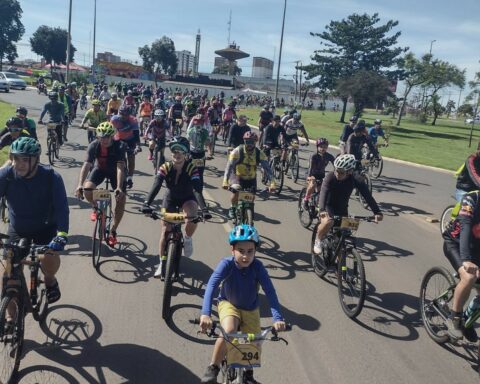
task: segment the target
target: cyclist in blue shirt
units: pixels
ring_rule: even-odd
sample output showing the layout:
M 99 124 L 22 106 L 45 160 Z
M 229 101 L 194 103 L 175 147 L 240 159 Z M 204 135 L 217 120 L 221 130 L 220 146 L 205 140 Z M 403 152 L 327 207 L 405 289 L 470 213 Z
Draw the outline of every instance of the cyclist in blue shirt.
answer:
M 377 119 L 374 122 L 374 126 L 369 128 L 368 130 L 368 134 L 370 137 L 373 144 L 376 145 L 378 140 L 378 137 L 382 137 L 384 140 L 386 145 L 388 146 L 388 138 L 385 133 L 381 126 L 383 120 Z
M 221 287 L 217 298 L 218 302 L 217 306 L 221 327 L 229 334 L 235 332 L 240 328 L 243 333 L 260 333 L 260 319 L 258 290 L 260 285 L 269 301 L 274 322 L 273 327 L 278 331 L 284 331 L 286 326 L 280 311 L 280 305 L 273 285 L 267 271 L 261 261 L 255 258 L 255 253 L 259 243 L 258 231 L 252 226 L 245 224 L 236 226 L 230 233 L 229 240 L 231 247 L 232 256 L 224 259 L 219 263 L 208 282 L 204 297 L 200 326 L 203 332 L 212 327 L 211 308 L 215 292 Z M 202 378 L 201 383 L 217 383 L 216 379 L 219 372 L 219 366 L 226 352 L 226 347 L 224 338 L 218 338 L 215 344 L 211 362 Z M 248 383 L 257 383 L 253 378 L 253 370 L 247 370 L 246 376 Z
M 67 242 L 69 223 L 69 210 L 64 183 L 60 175 L 49 167 L 39 164 L 41 147 L 38 141 L 30 137 L 20 137 L 11 144 L 10 151 L 10 158 L 12 164 L 0 168 L 0 197 L 5 197 L 9 208 L 9 226 L 8 231 L 9 241 L 16 242 L 22 238 L 39 245 L 48 245 L 49 249 L 41 261 L 41 265 L 47 289 L 46 295 L 49 303 L 53 303 L 59 300 L 61 295 L 57 280 L 55 276 L 60 266 L 60 257 L 58 252 L 63 250 Z

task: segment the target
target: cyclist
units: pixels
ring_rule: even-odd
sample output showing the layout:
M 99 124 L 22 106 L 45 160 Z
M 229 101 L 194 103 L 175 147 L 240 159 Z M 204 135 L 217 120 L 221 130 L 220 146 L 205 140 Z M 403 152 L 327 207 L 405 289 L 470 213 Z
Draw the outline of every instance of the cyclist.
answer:
M 142 91 L 142 97 L 144 101 L 146 97 L 148 99 L 146 100 L 151 100 L 151 99 L 153 95 L 150 84 Z
M 103 108 L 106 112 L 108 103 L 111 98 L 111 95 L 109 91 L 108 90 L 108 86 L 106 85 L 104 85 L 100 94 L 99 95 L 98 99 L 100 100 L 102 108 L 102 110 Z
M 6 123 L 7 127 L 0 132 L 0 149 L 11 145 L 14 141 L 20 137 L 30 137 L 29 131 L 23 128 L 23 123 L 21 119 L 16 117 L 11 117 Z
M 137 119 L 133 116 L 130 115 L 129 110 L 126 106 L 121 106 L 118 115 L 114 115 L 111 119 L 111 124 L 116 128 L 115 140 L 123 140 L 127 146 L 127 162 L 128 168 L 127 185 L 128 189 L 133 187 L 133 176 L 135 169 L 135 157 L 136 153 L 141 152 L 139 130 Z
M 99 99 L 100 93 L 100 89 L 98 84 L 96 82 L 93 87 L 91 95 L 91 99 Z
M 67 134 L 70 116 L 72 108 L 72 101 L 70 97 L 70 96 L 65 93 L 65 85 L 64 87 L 63 85 L 59 87 L 58 96 L 59 102 L 60 102 L 64 105 L 65 113 L 64 111 L 63 128 L 63 141 L 67 143 Z
M 16 110 L 16 117 L 22 120 L 22 128 L 25 128 L 29 133 L 30 137 L 34 138 L 34 139 L 38 140 L 36 130 L 36 124 L 34 120 L 27 117 L 28 111 L 25 107 L 21 106 L 18 106 Z
M 263 141 L 262 146 L 263 150 L 268 158 L 270 158 L 270 151 L 273 149 L 279 149 L 284 147 L 285 140 L 285 131 L 281 123 L 281 117 L 278 115 L 274 115 L 272 123 L 266 126 L 263 133 Z
M 286 109 L 285 108 L 284 113 L 281 117 L 281 123 L 283 127 L 287 121 L 292 117 L 292 115 L 288 109 Z
M 309 167 L 307 180 L 308 184 L 306 192 L 303 203 L 306 210 L 308 207 L 308 201 L 316 188 L 319 188 L 325 176 L 325 169 L 329 162 L 330 163 L 334 164 L 335 158 L 333 155 L 327 152 L 329 144 L 328 140 L 325 138 L 319 138 L 316 142 L 317 153 L 313 154 L 310 158 Z
M 155 101 L 154 106 L 154 110 L 156 110 L 160 109 L 164 111 L 166 110 L 165 100 L 162 98 L 157 98 Z
M 476 152 L 468 157 L 459 169 L 457 170 L 456 175 L 457 176 L 455 197 L 458 203 L 460 202 L 463 196 L 468 192 L 480 189 L 480 142 L 477 146 Z
M 135 113 L 136 102 L 134 97 L 133 94 L 132 90 L 128 90 L 126 95 L 124 98 L 123 103 L 122 105 L 129 109 L 131 114 Z
M 231 148 L 235 148 L 243 144 L 244 140 L 243 138 L 246 132 L 250 132 L 251 130 L 250 126 L 247 125 L 248 118 L 244 115 L 240 115 L 237 119 L 237 123 L 232 125 L 230 128 L 229 135 L 227 141 L 227 147 Z
M 47 289 L 46 296 L 50 304 L 59 300 L 61 295 L 58 282 L 55 276 L 60 266 L 60 257 L 58 253 L 63 250 L 68 241 L 69 219 L 69 208 L 64 184 L 60 175 L 52 169 L 39 163 L 41 151 L 41 147 L 38 141 L 29 137 L 21 137 L 12 143 L 10 150 L 11 165 L 0 168 L 0 197 L 5 197 L 9 208 L 9 224 L 8 233 L 10 242 L 15 242 L 23 238 L 40 245 L 48 244 L 49 249 L 41 260 L 41 265 Z
M 63 104 L 58 101 L 58 93 L 55 91 L 51 91 L 48 95 L 50 102 L 45 104 L 40 116 L 38 123 L 43 124 L 42 119 L 48 111 L 49 117 L 49 122 L 56 123 L 56 131 L 58 139 L 58 144 L 61 145 L 63 144 L 63 134 L 62 129 L 64 120 L 65 108 Z
M 368 134 L 373 144 L 376 145 L 378 140 L 378 137 L 382 137 L 384 141 L 386 146 L 388 146 L 388 138 L 385 133 L 382 127 L 381 128 L 382 120 L 378 119 L 377 118 L 374 122 L 374 126 L 369 128 L 368 130 Z
M 369 151 L 370 155 L 378 159 L 379 159 L 379 155 L 377 150 L 371 140 L 366 133 L 365 121 L 360 119 L 353 129 L 353 132 L 348 138 L 345 145 L 345 154 L 353 154 L 359 162 L 362 158 L 362 148 L 367 144 Z M 356 166 L 359 167 L 360 163 Z
M 140 125 L 144 130 L 147 127 L 143 128 L 143 122 L 146 121 L 150 120 L 152 115 L 153 110 L 153 106 L 149 99 L 145 96 L 144 96 L 139 108 L 140 122 L 139 120 Z
M 96 203 L 93 199 L 93 191 L 107 178 L 110 182 L 111 187 L 115 190 L 116 203 L 114 213 L 111 229 L 107 239 L 107 243 L 110 247 L 114 247 L 117 243 L 117 229 L 120 223 L 124 213 L 126 197 L 125 168 L 126 144 L 122 141 L 117 141 L 113 140 L 115 130 L 112 124 L 108 122 L 102 122 L 97 126 L 96 131 L 97 140 L 89 144 L 85 161 L 80 172 L 78 182 L 78 186 L 75 193 L 78 198 L 85 197 L 88 202 L 92 205 L 93 210 L 90 217 L 92 221 L 97 221 L 97 207 Z
M 256 250 L 259 244 L 259 235 L 253 226 L 244 224 L 234 227 L 229 236 L 232 256 L 225 258 L 217 265 L 208 282 L 204 297 L 200 321 L 200 327 L 203 332 L 212 327 L 211 310 L 214 296 L 218 290 L 218 314 L 221 325 L 225 332 L 232 333 L 236 332 L 240 329 L 242 333 L 250 333 L 257 334 L 261 332 L 258 287 L 261 286 L 269 302 L 273 320 L 273 327 L 278 331 L 284 331 L 286 327 L 281 311 L 277 295 L 274 287 L 266 269 L 261 261 L 255 257 Z M 226 341 L 222 338 L 218 338 L 214 347 L 211 362 L 202 378 L 200 383 L 216 383 L 220 364 L 226 353 Z M 246 383 L 257 383 L 253 377 L 253 370 L 246 370 Z
M 358 120 L 357 116 L 353 116 L 349 119 L 349 123 L 344 126 L 342 133 L 339 140 L 339 144 L 340 152 L 341 154 L 345 154 L 345 145 L 349 137 L 353 132 L 353 128 L 354 128 Z
M 333 216 L 348 216 L 348 202 L 354 188 L 357 188 L 375 215 L 375 221 L 378 222 L 382 220 L 383 216 L 375 200 L 372 196 L 366 184 L 360 176 L 353 173 L 357 162 L 354 155 L 350 154 L 344 154 L 336 158 L 334 162 L 334 171 L 325 176 L 322 183 L 319 199 L 319 212 L 320 221 L 314 246 L 314 252 L 320 254 L 322 249 L 322 241 L 334 224 Z
M 110 116 L 117 114 L 119 109 L 121 105 L 121 101 L 118 97 L 118 95 L 116 92 L 112 92 L 111 97 L 107 105 L 106 113 Z
M 302 133 L 306 140 L 306 144 L 308 147 L 309 140 L 308 135 L 304 126 L 301 120 L 301 115 L 298 113 L 294 113 L 291 119 L 287 120 L 285 124 L 286 140 L 287 144 L 291 144 L 294 140 L 298 142 L 298 137 L 297 133 L 298 129 Z
M 263 142 L 262 137 L 263 139 L 263 134 L 264 128 L 272 122 L 274 116 L 270 110 L 270 105 L 266 104 L 263 108 L 259 115 L 258 125 L 260 133 L 259 143 L 260 141 L 261 145 Z
M 241 188 L 250 188 L 255 191 L 257 186 L 256 175 L 256 171 L 259 164 L 262 167 L 266 175 L 266 181 L 271 181 L 269 189 L 271 191 L 275 189 L 275 183 L 272 177 L 271 169 L 264 153 L 261 149 L 256 148 L 256 144 L 258 137 L 254 132 L 248 131 L 243 135 L 244 144 L 238 146 L 230 153 L 224 175 L 222 189 L 228 189 L 230 183 L 240 185 Z M 231 199 L 231 207 L 229 208 L 228 217 L 232 220 L 235 215 L 236 207 L 238 203 L 238 191 L 232 192 Z
M 167 131 L 171 137 L 170 126 L 166 118 L 165 112 L 161 109 L 157 109 L 154 113 L 154 119 L 150 123 L 144 135 L 149 139 L 149 155 L 148 160 L 153 160 L 153 152 L 157 144 L 160 148 L 161 154 L 161 165 L 164 161 L 164 150 L 166 145 Z
M 71 82 L 67 87 L 67 93 L 71 100 L 71 110 L 72 120 L 76 118 L 76 115 L 79 98 L 79 95 L 76 82 Z
M 476 190 L 465 194 L 461 199 L 459 212 L 455 219 L 448 224 L 446 229 L 443 234 L 444 244 L 443 249 L 445 255 L 453 267 L 458 273 L 460 280 L 455 288 L 450 316 L 447 320 L 448 334 L 454 340 L 462 339 L 464 335 L 470 342 L 477 342 L 477 335 L 474 327 L 464 329 L 464 322 L 463 307 L 469 297 L 471 290 L 480 277 L 480 208 L 480 191 Z
M 173 131 L 175 134 L 177 124 L 176 120 L 181 120 L 183 115 L 183 109 L 181 96 L 176 96 L 175 98 L 175 102 L 170 108 L 168 114 L 168 118 L 171 124 L 172 128 L 172 133 Z
M 87 121 L 91 127 L 95 128 L 101 123 L 107 121 L 107 117 L 104 111 L 100 109 L 100 101 L 96 99 L 92 101 L 92 108 L 87 111 L 81 123 L 80 128 L 84 128 Z M 95 140 L 95 134 L 93 131 L 89 130 L 87 134 L 89 144 L 90 143 Z
M 234 119 L 237 119 L 235 108 L 233 107 L 232 103 L 229 103 L 227 107 L 223 112 L 222 117 L 224 128 L 228 130 L 228 126 L 229 126 L 234 123 Z
M 179 136 L 174 138 L 170 143 L 169 147 L 172 153 L 172 160 L 164 163 L 160 168 L 150 191 L 146 199 L 142 208 L 142 213 L 149 213 L 153 210 L 150 206 L 161 188 L 164 181 L 166 182 L 167 190 L 164 195 L 162 206 L 168 212 L 177 212 L 178 209 L 182 209 L 187 216 L 186 220 L 184 242 L 184 256 L 191 257 L 193 253 L 193 244 L 192 237 L 198 225 L 191 220 L 197 216 L 198 208 L 197 202 L 194 194 L 194 190 L 200 194 L 201 188 L 201 184 L 198 169 L 187 158 L 190 146 L 188 139 Z M 166 252 L 165 241 L 165 233 L 170 224 L 162 222 L 159 246 L 160 263 L 154 275 L 155 278 L 163 278 L 165 271 Z

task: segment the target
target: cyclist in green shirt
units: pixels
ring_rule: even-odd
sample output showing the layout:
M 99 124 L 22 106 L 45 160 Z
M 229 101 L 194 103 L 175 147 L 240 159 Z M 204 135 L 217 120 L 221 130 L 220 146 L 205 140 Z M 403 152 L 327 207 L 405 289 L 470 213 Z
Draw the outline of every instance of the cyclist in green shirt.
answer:
M 80 128 L 84 128 L 85 123 L 88 121 L 90 126 L 95 128 L 101 123 L 107 121 L 107 117 L 104 111 L 100 109 L 100 101 L 96 99 L 92 101 L 92 108 L 87 111 L 81 123 Z M 88 132 L 88 142 L 90 143 L 95 140 L 95 132 L 90 130 Z

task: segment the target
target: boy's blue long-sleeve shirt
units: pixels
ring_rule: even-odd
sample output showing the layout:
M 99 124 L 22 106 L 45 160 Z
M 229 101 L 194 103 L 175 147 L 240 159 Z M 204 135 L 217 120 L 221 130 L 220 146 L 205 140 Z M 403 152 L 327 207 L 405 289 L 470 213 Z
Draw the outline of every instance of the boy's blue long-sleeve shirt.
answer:
M 211 308 L 215 292 L 221 286 L 218 298 L 219 301 L 226 300 L 239 309 L 250 311 L 256 309 L 259 305 L 259 295 L 258 297 L 259 283 L 265 293 L 269 302 L 274 322 L 283 320 L 280 310 L 280 306 L 275 289 L 267 272 L 260 260 L 256 259 L 246 268 L 239 268 L 235 262 L 234 257 L 223 258 L 212 274 L 208 282 L 204 297 L 202 311 L 202 315 L 206 315 L 211 316 Z

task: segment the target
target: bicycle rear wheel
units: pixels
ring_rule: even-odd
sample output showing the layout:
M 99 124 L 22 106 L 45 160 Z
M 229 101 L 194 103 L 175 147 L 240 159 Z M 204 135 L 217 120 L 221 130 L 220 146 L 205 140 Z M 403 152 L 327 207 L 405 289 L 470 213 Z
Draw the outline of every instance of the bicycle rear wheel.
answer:
M 306 194 L 306 188 L 303 188 L 300 193 L 299 195 L 298 202 L 298 215 L 301 226 L 305 228 L 309 228 L 313 220 L 308 209 L 304 209 L 304 203 L 303 205 L 304 198 Z
M 53 141 L 52 140 L 48 140 L 47 146 L 48 148 L 48 158 L 50 165 L 53 165 L 55 160 L 55 146 Z
M 448 223 L 450 222 L 452 213 L 454 206 L 455 205 L 450 205 L 444 210 L 441 216 L 440 223 L 440 230 L 442 234 L 445 230 Z
M 381 158 L 378 160 L 374 160 L 371 164 L 369 168 L 370 174 L 372 178 L 376 179 L 380 177 L 382 173 L 383 167 L 383 159 Z
M 366 282 L 364 264 L 357 250 L 352 247 L 342 249 L 343 254 L 339 260 L 337 273 L 338 279 L 338 292 L 341 306 L 346 315 L 350 318 L 355 318 L 362 310 L 366 294 Z
M 24 309 L 22 304 L 15 293 L 7 293 L 3 298 L 0 305 L 0 383 L 13 383 L 16 374 L 18 370 L 22 352 L 24 336 Z M 9 312 L 7 314 L 7 307 Z
M 97 219 L 95 223 L 94 230 L 92 237 L 92 253 L 91 251 L 92 259 L 92 264 L 95 269 L 99 268 L 98 267 L 102 251 L 102 245 L 104 240 L 105 222 L 105 218 L 103 213 L 97 212 Z
M 317 237 L 317 231 L 319 224 L 318 222 L 314 228 L 312 233 L 311 244 L 311 261 L 314 272 L 321 278 L 327 273 L 328 267 L 325 261 L 328 257 L 324 253 L 326 250 L 322 246 L 322 252 L 318 254 L 314 252 L 314 244 Z
M 275 158 L 272 162 L 271 168 L 276 185 L 276 190 L 275 194 L 279 196 L 281 192 L 283 187 L 284 181 L 284 174 L 282 168 L 281 162 L 280 162 L 279 158 Z
M 162 317 L 167 323 L 170 319 L 170 313 L 171 297 L 172 293 L 175 269 L 178 260 L 175 260 L 181 256 L 177 252 L 177 244 L 172 240 L 170 240 L 167 247 L 167 256 L 165 272 L 164 288 L 163 292 L 162 313 Z
M 450 303 L 453 298 L 454 289 L 456 284 L 454 279 L 450 273 L 443 267 L 433 267 L 426 273 L 421 282 L 420 297 L 420 310 L 423 323 L 428 334 L 436 343 L 443 344 L 449 340 L 445 319 L 449 316 L 450 310 Z

